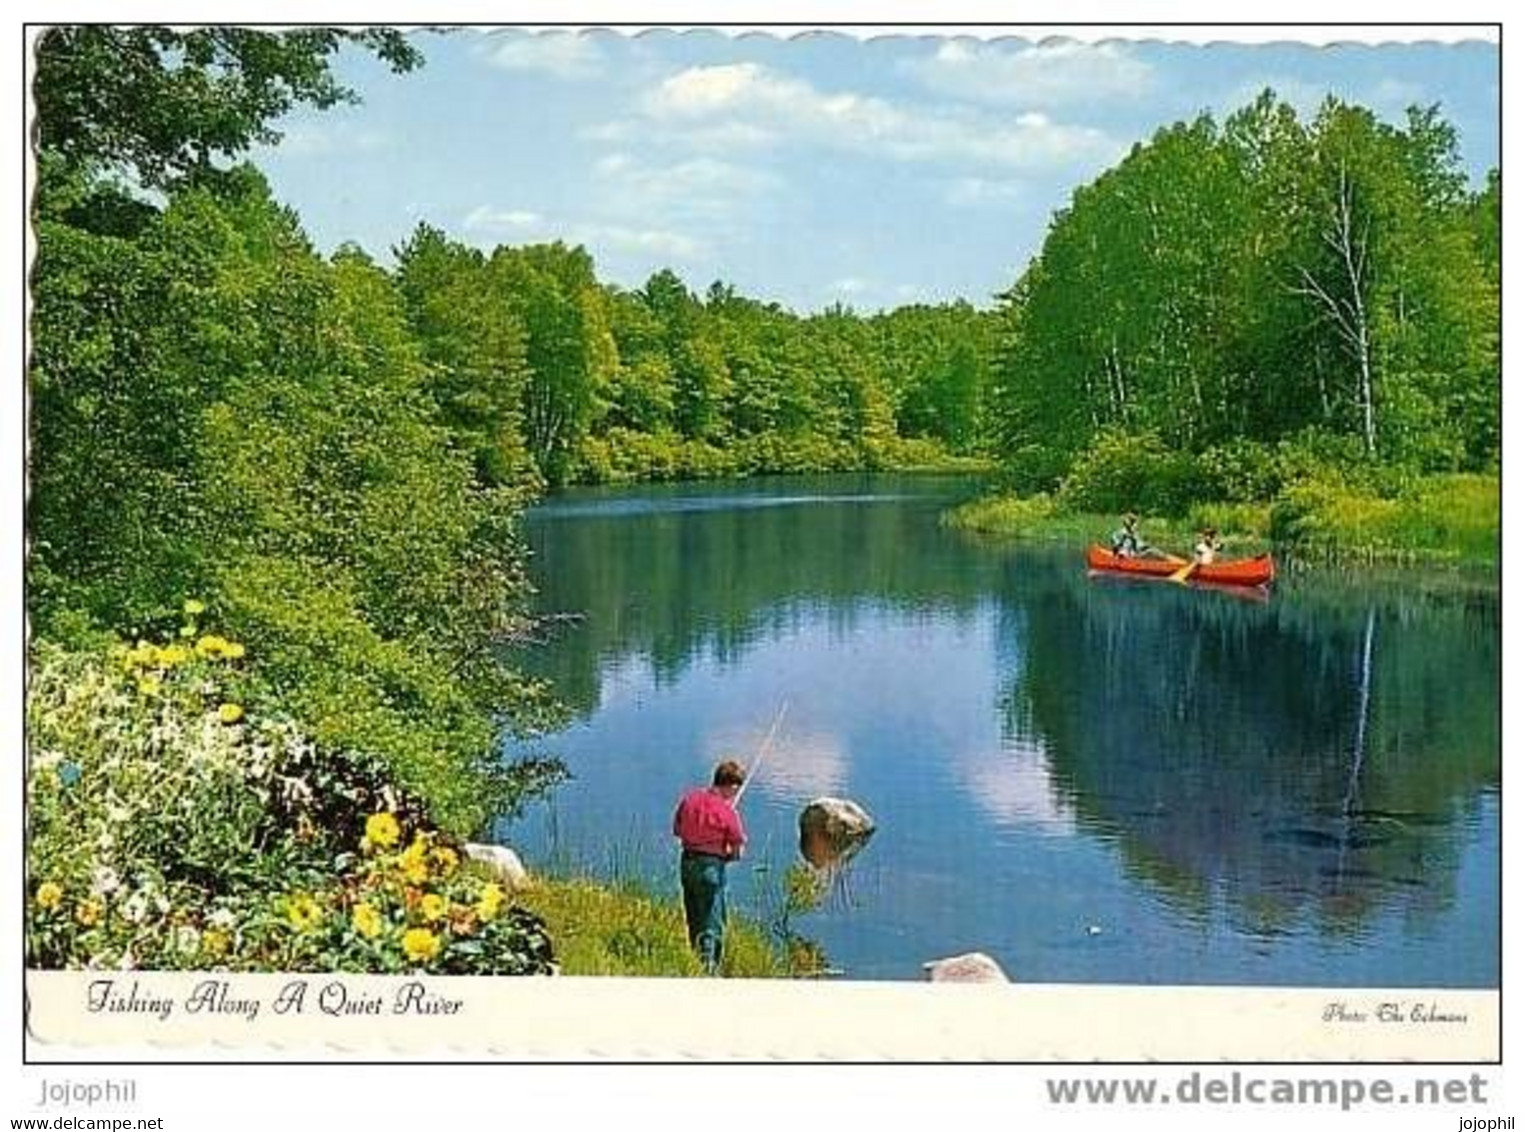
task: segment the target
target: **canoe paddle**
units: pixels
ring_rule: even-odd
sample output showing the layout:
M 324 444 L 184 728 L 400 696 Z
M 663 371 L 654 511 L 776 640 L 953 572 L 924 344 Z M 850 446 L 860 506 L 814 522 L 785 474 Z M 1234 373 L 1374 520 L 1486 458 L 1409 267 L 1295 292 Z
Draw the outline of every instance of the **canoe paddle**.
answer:
M 1188 560 L 1185 564 L 1169 576 L 1168 580 L 1173 582 L 1184 584 L 1197 565 L 1196 560 Z

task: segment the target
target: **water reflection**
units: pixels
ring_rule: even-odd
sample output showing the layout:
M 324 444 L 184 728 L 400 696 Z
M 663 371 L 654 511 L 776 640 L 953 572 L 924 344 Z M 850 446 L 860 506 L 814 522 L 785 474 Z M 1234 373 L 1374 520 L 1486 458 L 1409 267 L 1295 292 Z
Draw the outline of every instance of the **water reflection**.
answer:
M 792 711 L 746 805 L 763 853 L 792 854 L 798 807 L 819 794 L 861 798 L 881 824 L 855 885 L 855 902 L 816 925 L 833 959 L 859 976 L 912 977 L 929 955 L 980 947 L 1023 979 L 1496 985 L 1498 974 L 1499 615 L 1496 594 L 1354 578 L 1288 579 L 1264 605 L 1197 589 L 1087 577 L 1073 553 L 981 546 L 937 525 L 950 488 L 923 480 L 848 477 L 813 482 L 585 495 L 563 499 L 528 526 L 545 609 L 584 612 L 554 645 L 527 658 L 578 709 L 583 722 L 549 742 L 579 776 L 555 800 L 556 834 L 598 844 L 613 830 L 662 830 L 673 797 L 723 756 L 755 753 L 780 701 Z M 633 851 L 656 877 L 665 875 L 668 850 L 659 833 Z M 544 842 L 550 818 L 540 816 L 511 835 Z
M 1452 824 L 1475 809 L 1480 790 L 1498 788 L 1498 626 L 1495 609 L 1468 604 L 1423 609 L 1394 596 L 1367 595 L 1360 606 L 1293 586 L 1263 611 L 1145 585 L 1086 585 L 1055 569 L 1043 592 L 1018 603 L 1023 655 L 1005 704 L 1012 735 L 1046 742 L 1053 769 L 1088 827 L 1118 838 L 1129 870 L 1180 907 L 1202 916 L 1214 890 L 1235 902 L 1234 918 L 1247 930 L 1274 934 L 1307 913 L 1327 933 L 1353 934 L 1384 904 L 1421 916 L 1450 904 L 1459 846 Z

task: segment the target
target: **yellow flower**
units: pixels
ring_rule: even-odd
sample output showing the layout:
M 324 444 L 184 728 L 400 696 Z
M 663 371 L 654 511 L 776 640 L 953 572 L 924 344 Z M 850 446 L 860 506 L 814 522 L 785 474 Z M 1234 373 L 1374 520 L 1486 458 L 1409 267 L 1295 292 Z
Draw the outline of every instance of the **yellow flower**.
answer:
M 449 876 L 457 866 L 459 862 L 458 856 L 454 850 L 447 846 L 442 846 L 435 849 L 434 856 L 441 876 Z
M 241 705 L 231 702 L 225 702 L 218 708 L 218 717 L 224 724 L 234 724 L 244 717 L 244 710 Z
M 191 652 L 183 646 L 177 644 L 173 644 L 157 651 L 157 661 L 162 666 L 171 667 L 177 664 L 183 663 L 191 658 Z
M 438 937 L 426 928 L 413 928 L 404 933 L 402 941 L 403 949 L 408 958 L 416 962 L 426 962 L 438 955 L 441 945 Z
M 196 629 L 194 625 L 190 624 L 185 624 L 180 630 L 178 635 L 182 638 L 188 640 L 196 636 Z
M 91 927 L 99 922 L 104 911 L 103 907 L 98 900 L 91 898 L 81 903 L 76 910 L 76 919 L 83 927 Z
M 409 883 L 417 885 L 422 884 L 427 880 L 429 875 L 427 862 L 428 842 L 420 833 L 398 859 L 403 876 Z
M 505 896 L 503 889 L 497 883 L 489 883 L 483 889 L 476 905 L 476 912 L 483 921 L 494 919 L 501 909 Z
M 304 932 L 314 929 L 322 920 L 322 908 L 311 895 L 300 894 L 288 900 L 286 912 L 288 921 L 296 930 Z
M 380 934 L 383 929 L 383 920 L 377 909 L 371 904 L 363 902 L 355 906 L 352 916 L 352 922 L 355 929 L 358 933 L 368 939 L 373 938 Z
M 382 811 L 368 817 L 365 824 L 365 841 L 373 845 L 388 848 L 396 844 L 401 834 L 399 823 L 391 813 Z
M 208 634 L 203 636 L 197 640 L 195 647 L 197 653 L 205 657 L 215 657 L 223 654 L 227 646 L 226 640 L 220 636 Z
M 202 601 L 195 599 L 187 599 L 183 606 L 183 612 L 188 615 L 195 616 L 204 613 L 206 608 Z
M 140 693 L 148 697 L 159 696 L 162 686 L 162 682 L 158 677 L 145 675 L 137 679 L 137 688 Z
M 448 911 L 449 905 L 447 900 L 436 894 L 430 894 L 423 896 L 420 907 L 422 915 L 426 921 L 433 923 L 443 919 Z
M 209 928 L 202 934 L 201 943 L 204 950 L 209 956 L 218 957 L 226 953 L 230 945 L 230 938 L 227 932 L 216 928 Z
M 38 888 L 35 897 L 36 904 L 44 910 L 51 911 L 57 908 L 63 899 L 63 890 L 59 885 L 51 881 L 42 883 Z
M 226 642 L 223 650 L 223 654 L 227 659 L 234 660 L 242 659 L 245 654 L 245 646 L 237 642 Z

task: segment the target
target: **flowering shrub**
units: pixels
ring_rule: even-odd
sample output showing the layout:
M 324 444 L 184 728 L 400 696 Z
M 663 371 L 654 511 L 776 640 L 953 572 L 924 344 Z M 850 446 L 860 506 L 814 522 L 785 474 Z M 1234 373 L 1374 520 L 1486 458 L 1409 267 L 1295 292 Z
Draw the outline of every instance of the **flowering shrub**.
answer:
M 29 857 L 27 960 L 37 966 L 532 973 L 551 970 L 551 947 L 539 919 L 509 904 L 496 884 L 463 866 L 456 846 L 430 826 L 418 805 L 391 787 L 377 766 L 362 757 L 319 748 L 288 720 L 265 714 L 251 703 L 241 669 L 243 646 L 199 630 L 200 603 L 189 601 L 180 637 L 163 644 L 143 640 L 99 653 L 71 652 L 44 641 L 33 646 L 27 701 Z

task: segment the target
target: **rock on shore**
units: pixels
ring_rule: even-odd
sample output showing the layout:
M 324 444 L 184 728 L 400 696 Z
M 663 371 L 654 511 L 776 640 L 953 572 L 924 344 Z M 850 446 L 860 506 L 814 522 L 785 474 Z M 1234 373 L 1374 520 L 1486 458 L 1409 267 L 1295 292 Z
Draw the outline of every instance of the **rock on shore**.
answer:
M 530 884 L 529 873 L 516 853 L 506 846 L 475 843 L 466 843 L 464 849 L 468 859 L 484 864 L 490 868 L 498 881 L 511 891 L 527 888 Z
M 982 952 L 972 952 L 923 963 L 923 969 L 928 981 L 935 982 L 987 983 L 1009 983 L 1010 979 L 996 961 Z

